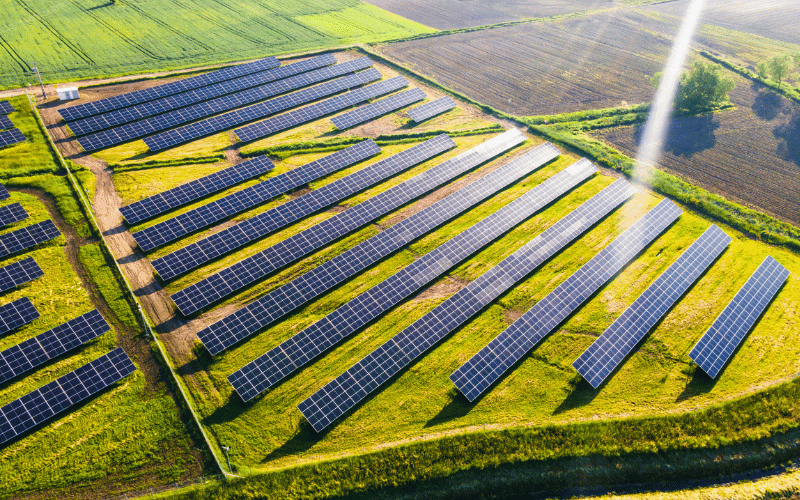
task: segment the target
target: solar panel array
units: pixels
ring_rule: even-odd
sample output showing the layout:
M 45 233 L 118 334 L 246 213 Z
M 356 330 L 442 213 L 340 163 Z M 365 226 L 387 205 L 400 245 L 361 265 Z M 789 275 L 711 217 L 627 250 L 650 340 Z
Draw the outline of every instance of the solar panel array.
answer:
M 4 200 L 10 198 L 10 195 L 7 190 L 3 185 L 0 185 L 0 200 Z
M 11 113 L 15 111 L 14 107 L 12 106 L 10 102 L 6 100 L 7 101 L 0 101 L 0 114 L 4 114 L 3 115 Z
M 31 322 L 39 317 L 39 313 L 27 297 L 24 297 L 10 303 L 0 306 L 0 334 L 6 333 Z
M 102 114 L 88 117 L 69 123 L 70 130 L 77 135 L 84 135 L 168 112 L 180 108 L 285 78 L 336 63 L 336 58 L 331 54 L 326 54 L 302 61 L 230 80 L 182 93 L 169 96 Z
M 771 256 L 767 256 L 760 266 L 750 277 L 690 352 L 689 357 L 712 378 L 716 378 L 737 347 L 754 325 L 788 277 L 790 273 Z
M 15 203 L 0 208 L 0 227 L 24 220 L 28 218 L 28 215 L 20 203 Z
M 237 184 L 261 175 L 273 169 L 275 165 L 265 156 L 248 160 L 236 165 L 211 174 L 120 208 L 121 213 L 129 224 L 133 224 L 160 214 L 190 202 L 220 191 Z
M 78 138 L 79 144 L 88 152 L 123 143 L 261 101 L 277 95 L 371 66 L 372 62 L 367 58 L 359 59 L 313 71 L 179 109 L 131 123 Z M 162 133 L 144 140 L 151 151 L 158 151 L 264 117 L 319 98 L 380 78 L 380 73 L 376 70 L 363 74 L 351 75 L 330 82 L 251 106 Z
M 50 240 L 57 237 L 61 234 L 50 219 L 45 221 L 28 226 L 0 235 L 0 257 L 4 257 Z
M 374 119 L 383 115 L 397 110 L 408 105 L 418 102 L 426 98 L 426 94 L 419 88 L 415 88 L 410 90 L 393 95 L 334 117 L 331 120 L 338 130 L 342 130 Z
M 20 130 L 16 128 L 12 128 L 12 129 L 0 132 L 0 147 L 3 147 L 27 141 L 26 137 Z
M 261 60 L 231 67 L 145 89 L 139 90 L 96 101 L 76 105 L 59 110 L 62 117 L 69 122 L 93 115 L 103 113 L 157 99 L 170 95 L 179 93 L 202 87 L 241 76 L 271 69 L 280 66 L 280 62 L 275 57 L 269 57 Z
M 342 75 L 346 76 L 286 95 L 181 127 L 150 137 L 144 138 L 144 142 L 151 151 L 162 151 L 171 147 L 269 116 L 376 80 L 380 80 L 381 76 L 380 72 L 373 68 L 350 75 L 346 74 L 372 66 L 372 61 L 365 57 L 357 59 L 275 82 L 270 84 L 241 92 L 162 115 L 155 121 L 148 119 L 136 123 L 146 124 L 147 130 L 130 130 L 122 126 L 102 133 L 116 134 L 128 141 L 130 136 L 139 137 L 254 103 L 282 93 L 297 89 Z
M 280 175 L 191 210 L 134 234 L 134 238 L 141 241 L 147 249 L 172 241 L 256 206 L 279 194 L 283 193 L 327 174 L 354 164 L 379 153 L 380 149 L 373 141 L 367 140 Z M 175 276 L 170 273 L 171 267 L 167 266 L 161 277 L 167 281 Z
M 413 361 L 477 313 L 630 197 L 635 191 L 627 181 L 620 179 L 583 204 L 467 286 L 446 300 L 301 403 L 298 407 L 315 430 L 321 431 Z
M 181 296 L 179 300 L 185 300 L 187 307 L 193 307 L 197 304 L 241 288 L 241 283 L 249 283 L 276 268 L 297 260 L 311 251 L 339 237 L 443 183 L 524 141 L 525 137 L 517 129 L 512 129 L 387 191 L 309 229 L 229 268 L 229 274 L 220 273 L 216 276 L 198 283 L 198 287 L 192 289 L 192 295 Z M 255 332 L 281 315 L 286 304 L 295 304 L 302 301 L 303 291 L 293 286 L 279 288 L 277 294 L 270 294 L 257 300 L 199 332 L 198 336 L 208 351 L 213 354 L 218 353 Z M 358 268 L 358 261 L 342 265 Z M 183 305 L 176 300 L 179 308 Z M 327 278 L 336 279 L 336 275 Z
M 651 329 L 725 249 L 732 239 L 717 226 L 713 225 L 697 240 L 632 303 L 572 365 L 594 388 L 598 388 Z
M 2 130 L 9 129 L 14 127 L 13 123 L 7 115 L 0 115 L 0 130 Z
M 109 326 L 100 313 L 95 310 L 71 320 L 48 331 L 5 350 L 0 352 L 0 384 L 29 371 L 53 358 L 57 357 L 110 330 Z
M 434 138 L 412 147 L 313 191 L 305 195 L 273 208 L 197 242 L 186 246 L 160 259 L 151 262 L 160 275 L 163 270 L 167 276 L 175 276 L 197 267 L 217 257 L 241 247 L 291 223 L 345 198 L 454 147 L 455 143 L 447 135 L 443 134 Z
M 22 260 L 0 268 L 0 292 L 4 292 L 14 288 L 22 284 L 33 280 L 44 275 L 44 273 L 33 258 L 29 257 Z
M 421 289 L 439 276 L 506 232 L 595 173 L 597 169 L 590 162 L 583 160 L 534 188 L 524 195 L 443 244 L 389 278 L 378 284 L 228 377 L 229 381 L 243 400 L 248 401 L 315 358 L 347 336 L 353 333 L 392 307 Z
M 369 85 L 323 101 L 261 121 L 245 127 L 235 130 L 236 137 L 243 142 L 250 142 L 293 127 L 334 113 L 376 97 L 387 94 L 408 86 L 407 80 L 402 75 L 393 78 Z
M 445 96 L 412 109 L 407 112 L 414 122 L 419 123 L 432 117 L 453 109 L 457 106 L 456 102 L 449 96 Z
M 41 424 L 70 407 L 75 405 L 134 372 L 136 368 L 121 347 L 109 353 L 4 406 L 0 410 L 0 443 L 4 443 Z

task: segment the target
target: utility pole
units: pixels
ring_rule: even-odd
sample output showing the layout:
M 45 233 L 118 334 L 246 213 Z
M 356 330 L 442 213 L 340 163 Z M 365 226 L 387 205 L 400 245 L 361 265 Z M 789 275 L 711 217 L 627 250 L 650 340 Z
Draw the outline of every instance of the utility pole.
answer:
M 226 446 L 222 446 L 223 451 L 224 450 L 226 457 L 228 465 L 229 471 L 232 475 L 232 470 L 230 461 L 229 457 L 228 452 L 230 449 L 230 447 Z
M 32 69 L 35 73 L 39 81 L 41 87 L 43 98 L 46 99 L 46 95 L 44 86 L 43 85 L 41 77 L 36 63 L 34 62 Z

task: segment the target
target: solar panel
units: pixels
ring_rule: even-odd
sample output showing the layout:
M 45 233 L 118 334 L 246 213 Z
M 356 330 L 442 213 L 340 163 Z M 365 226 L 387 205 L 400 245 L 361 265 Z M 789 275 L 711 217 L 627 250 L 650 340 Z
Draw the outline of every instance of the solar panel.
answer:
M 387 80 L 381 81 L 311 105 L 270 118 L 266 120 L 235 130 L 236 137 L 243 142 L 250 142 L 332 114 L 373 98 L 381 96 L 408 86 L 407 80 L 402 75 Z
M 760 266 L 750 277 L 690 352 L 689 357 L 712 378 L 716 378 L 735 350 L 754 325 L 788 277 L 790 273 L 771 256 L 767 256 Z
M 11 113 L 15 111 L 14 107 L 12 106 L 10 102 L 6 100 L 7 101 L 0 101 L 0 114 L 4 114 L 3 115 Z
M 61 234 L 51 220 L 48 220 L 28 226 L 0 235 L 0 257 L 4 257 L 58 237 Z
M 121 213 L 129 224 L 133 224 L 171 210 L 182 205 L 220 191 L 237 184 L 261 175 L 273 169 L 274 165 L 265 155 L 241 163 L 195 180 L 120 208 Z
M 136 368 L 122 349 L 118 348 L 45 385 L 0 408 L 0 443 L 4 443 L 43 423 L 58 414 L 106 388 L 134 372 Z
M 14 127 L 13 123 L 7 115 L 0 115 L 0 130 L 2 130 L 9 129 Z
M 26 137 L 20 130 L 16 128 L 12 128 L 12 129 L 0 132 L 0 147 L 3 147 L 27 141 Z
M 36 367 L 77 347 L 88 341 L 97 337 L 111 329 L 99 312 L 95 310 L 71 320 L 48 331 L 5 350 L 0 352 L 0 383 L 7 381 L 31 370 Z
M 177 239 L 254 207 L 276 196 L 330 173 L 354 164 L 379 153 L 380 149 L 373 141 L 367 140 L 277 176 L 273 177 L 253 186 L 246 188 L 162 222 L 135 234 L 133 238 L 140 238 L 149 249 L 151 245 L 161 245 Z M 174 278 L 170 267 L 156 267 L 165 273 L 160 275 L 165 281 Z
M 159 115 L 78 138 L 79 144 L 88 152 L 123 143 L 261 101 L 294 90 L 369 67 L 373 63 L 367 58 L 361 58 L 352 61 L 313 71 L 175 110 Z M 351 75 L 333 81 L 251 106 L 162 133 L 144 140 L 151 151 L 161 150 L 231 128 L 352 87 L 380 78 L 380 73 L 376 70 L 361 74 Z
M 396 94 L 334 117 L 331 120 L 337 129 L 342 130 L 369 121 L 386 114 L 397 110 L 408 105 L 418 102 L 426 98 L 426 94 L 420 88 L 416 88 Z
M 625 179 L 620 179 L 570 213 L 467 286 L 446 300 L 297 406 L 316 431 L 321 431 L 397 373 L 472 317 L 621 204 L 635 192 Z
M 44 273 L 33 258 L 29 257 L 22 260 L 0 268 L 0 292 L 5 292 L 22 284 L 33 280 L 44 275 Z
M 0 200 L 4 200 L 10 198 L 10 195 L 6 189 L 3 185 L 0 185 Z
M 226 253 L 241 247 L 295 221 L 333 204 L 351 195 L 431 158 L 455 146 L 450 138 L 443 134 L 423 143 L 419 144 L 302 196 L 246 220 L 197 242 L 186 246 L 160 259 L 151 262 L 160 275 L 163 270 L 167 276 L 176 276 Z
M 77 135 L 84 135 L 157 115 L 229 94 L 268 83 L 336 63 L 336 58 L 331 54 L 325 54 L 292 64 L 245 76 L 181 93 L 172 95 L 155 100 L 74 121 L 69 124 L 70 130 Z
M 100 100 L 76 105 L 59 110 L 62 117 L 68 121 L 72 121 L 89 116 L 107 112 L 202 87 L 241 76 L 271 69 L 280 66 L 280 62 L 275 57 L 269 57 L 261 60 L 231 67 L 145 89 L 139 90 Z
M 0 306 L 0 334 L 4 334 L 31 322 L 39 317 L 39 314 L 27 296 L 7 304 Z
M 594 388 L 598 388 L 603 382 L 674 304 L 725 249 L 732 239 L 717 226 L 713 225 L 697 240 L 624 311 L 620 316 L 572 365 Z
M 0 227 L 4 226 L 27 219 L 28 215 L 20 203 L 15 203 L 0 208 Z
M 456 102 L 448 96 L 445 96 L 412 109 L 408 111 L 408 114 L 414 122 L 419 123 L 432 117 L 453 109 L 457 106 Z
M 419 290 L 509 230 L 595 173 L 597 169 L 587 160 L 582 160 L 534 188 L 524 195 L 443 244 L 387 279 L 378 284 L 228 377 L 229 381 L 243 400 L 248 401 L 261 392 L 272 386 L 325 351 Z
M 181 311 L 196 307 L 203 302 L 227 295 L 278 268 L 297 260 L 310 252 L 388 212 L 525 140 L 524 136 L 515 128 L 460 155 L 303 232 L 269 248 L 193 286 L 192 291 L 173 298 Z M 270 294 L 259 299 L 201 331 L 198 336 L 210 353 L 216 354 L 257 331 L 264 325 L 274 321 L 282 312 L 274 307 L 276 295 Z M 279 289 L 278 295 L 283 295 L 283 301 L 278 301 L 283 308 L 284 303 L 296 303 L 302 300 L 303 291 L 293 286 Z M 325 279 L 334 280 L 345 273 L 338 269 L 336 274 Z M 359 265 L 347 262 L 346 267 Z M 380 248 L 373 248 L 374 252 L 380 252 Z

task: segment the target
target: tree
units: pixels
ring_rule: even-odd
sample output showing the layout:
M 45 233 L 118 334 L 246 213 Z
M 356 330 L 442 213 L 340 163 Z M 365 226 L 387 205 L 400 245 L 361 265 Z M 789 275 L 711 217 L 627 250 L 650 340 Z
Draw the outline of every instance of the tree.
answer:
M 790 57 L 787 55 L 779 55 L 772 58 L 769 62 L 769 69 L 773 80 L 777 81 L 779 89 L 781 87 L 782 81 L 789 76 L 790 66 Z
M 769 78 L 769 69 L 768 65 L 766 61 L 760 61 L 757 65 L 756 69 L 757 73 L 761 78 L 765 80 Z
M 729 99 L 728 94 L 735 86 L 734 81 L 722 73 L 719 65 L 696 62 L 691 70 L 682 74 L 674 105 L 674 108 L 680 112 L 693 114 L 710 110 Z M 660 73 L 651 78 L 651 83 L 657 87 L 661 77 Z

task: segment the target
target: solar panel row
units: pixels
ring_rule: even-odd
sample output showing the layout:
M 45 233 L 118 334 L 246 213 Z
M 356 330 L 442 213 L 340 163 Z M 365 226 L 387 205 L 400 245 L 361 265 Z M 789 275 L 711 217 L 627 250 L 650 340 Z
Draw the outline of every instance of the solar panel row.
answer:
M 4 257 L 50 240 L 57 237 L 61 234 L 51 220 L 48 220 L 18 229 L 11 232 L 0 235 L 0 257 Z
M 288 65 L 249 75 L 151 101 L 74 121 L 69 124 L 70 130 L 77 135 L 84 135 L 168 112 L 173 110 L 216 98 L 268 83 L 336 63 L 336 58 L 331 54 L 326 54 Z
M 456 102 L 449 96 L 445 96 L 412 109 L 408 111 L 408 114 L 414 122 L 419 123 L 432 117 L 453 109 L 457 106 Z
M 635 192 L 627 181 L 620 179 L 570 213 L 477 279 L 439 305 L 301 403 L 298 407 L 315 430 L 321 431 L 371 393 L 469 319 L 616 208 Z
M 367 57 L 313 71 L 175 110 L 159 115 L 78 138 L 79 144 L 87 151 L 94 151 L 140 138 L 257 102 L 294 90 L 369 67 L 373 64 Z M 353 75 L 241 109 L 146 138 L 145 142 L 152 151 L 161 150 L 233 127 L 366 82 L 380 79 L 380 74 L 376 71 L 363 75 Z
M 44 273 L 33 258 L 29 257 L 0 268 L 0 292 L 4 292 L 44 275 Z
M 12 128 L 12 129 L 0 132 L 0 147 L 5 147 L 10 145 L 19 143 L 27 141 L 26 137 L 20 130 L 16 128 Z
M 631 304 L 573 364 L 576 370 L 595 388 L 599 387 L 650 330 L 725 249 L 732 239 L 717 226 L 713 225 L 697 240 Z
M 39 317 L 39 313 L 27 297 L 24 297 L 0 307 L 0 334 L 6 333 L 31 322 Z
M 299 234 L 263 251 L 252 258 L 246 259 L 231 268 L 229 274 L 218 273 L 219 279 L 212 278 L 197 284 L 202 286 L 193 289 L 193 295 L 184 297 L 193 306 L 203 300 L 201 293 L 221 295 L 220 292 L 234 291 L 241 288 L 241 282 L 250 283 L 274 269 L 297 260 L 308 253 L 396 208 L 427 191 L 446 182 L 524 141 L 525 137 L 515 128 L 480 145 L 358 205 Z M 301 302 L 305 291 L 293 286 L 288 286 L 255 301 L 198 333 L 198 337 L 210 353 L 216 354 L 257 331 L 291 308 L 281 309 L 288 304 L 294 305 Z M 358 269 L 358 262 L 341 263 L 346 266 L 328 279 L 335 279 L 346 273 L 348 268 Z M 400 238 L 405 238 L 401 233 L 395 235 Z M 238 276 L 239 282 L 234 281 Z
M 197 267 L 217 257 L 234 250 L 335 203 L 351 195 L 376 184 L 449 149 L 455 147 L 455 143 L 443 134 L 376 163 L 293 200 L 266 211 L 197 242 L 186 246 L 162 258 L 151 262 L 160 275 L 163 270 L 167 276 L 175 276 Z
M 415 88 L 410 90 L 393 95 L 334 117 L 331 120 L 338 130 L 342 130 L 374 119 L 383 115 L 397 110 L 408 105 L 418 102 L 426 98 L 426 94 L 419 88 Z
M 69 122 L 92 115 L 103 113 L 152 100 L 202 87 L 241 76 L 271 69 L 280 66 L 280 62 L 275 57 L 269 57 L 264 59 L 223 69 L 210 72 L 205 74 L 179 80 L 149 88 L 127 93 L 96 101 L 76 105 L 59 110 L 62 117 Z
M 4 443 L 41 424 L 70 407 L 75 405 L 134 372 L 135 367 L 121 347 L 105 355 L 0 408 L 0 443 Z
M 228 377 L 229 381 L 244 401 L 248 401 L 318 356 L 344 338 L 350 335 L 405 299 L 415 293 L 450 269 L 595 173 L 597 169 L 588 160 L 583 160 L 542 183 L 515 200 L 370 289 Z
M 10 195 L 7 190 L 3 185 L 0 185 L 0 200 L 4 200 L 10 198 Z
M 13 107 L 9 101 L 5 100 L 4 101 L 0 101 L 0 114 L 4 114 L 3 115 L 11 113 L 15 111 L 14 107 Z
M 402 75 L 387 80 L 381 81 L 311 105 L 279 115 L 257 123 L 235 130 L 236 137 L 243 142 L 250 142 L 293 127 L 305 123 L 315 120 L 379 96 L 387 94 L 408 86 L 407 80 Z
M 0 227 L 4 226 L 27 219 L 28 215 L 20 203 L 15 203 L 0 208 Z
M 167 220 L 134 234 L 134 238 L 141 239 L 149 249 L 154 244 L 162 245 L 167 242 L 176 240 L 184 236 L 256 206 L 278 195 L 330 173 L 355 164 L 380 152 L 380 148 L 372 140 L 367 140 L 280 175 L 273 177 L 255 185 L 236 192 Z M 167 268 L 160 276 L 165 280 L 172 279 L 171 268 Z
M 273 169 L 274 165 L 265 155 L 245 161 L 241 163 L 195 180 L 120 208 L 120 211 L 130 225 L 171 210 L 182 205 L 220 191 L 237 184 L 261 175 Z
M 763 262 L 742 287 L 690 352 L 689 357 L 712 378 L 716 378 L 731 356 L 785 282 L 790 273 L 771 256 L 767 256 Z
M 267 85 L 203 103 L 160 116 L 155 122 L 148 119 L 137 123 L 147 124 L 151 131 L 137 132 L 139 137 L 162 130 L 244 106 L 250 106 L 161 133 L 143 140 L 151 151 L 161 151 L 182 143 L 187 142 L 260 119 L 382 78 L 380 72 L 373 68 L 361 72 L 374 64 L 367 58 L 357 59 L 275 82 Z M 249 105 L 276 95 L 330 79 L 335 77 L 339 78 L 260 103 Z M 126 128 L 125 134 L 130 135 Z
M 4 130 L 9 129 L 14 127 L 13 123 L 7 115 L 0 115 L 0 130 Z

